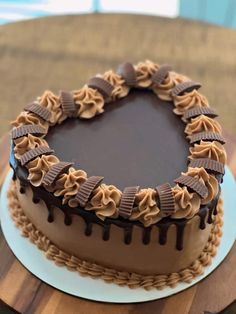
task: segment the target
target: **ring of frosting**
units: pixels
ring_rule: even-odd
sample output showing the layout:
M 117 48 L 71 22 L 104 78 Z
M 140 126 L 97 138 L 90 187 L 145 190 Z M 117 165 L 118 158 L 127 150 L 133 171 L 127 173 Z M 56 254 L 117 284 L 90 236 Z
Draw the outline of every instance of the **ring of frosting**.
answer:
M 210 108 L 206 97 L 197 90 L 202 86 L 171 70 L 171 66 L 158 64 L 147 60 L 134 65 L 127 63 L 120 66 L 117 72 L 111 70 L 93 77 L 89 82 L 80 89 L 72 92 L 61 92 L 58 97 L 48 90 L 23 111 L 13 123 L 12 138 L 15 157 L 29 172 L 28 179 L 32 185 L 42 186 L 56 196 L 63 196 L 63 202 L 74 206 L 78 205 L 87 210 L 92 210 L 100 219 L 121 217 L 131 220 L 138 220 L 146 226 L 150 226 L 168 215 L 175 219 L 184 218 L 189 218 L 188 212 L 184 207 L 176 206 L 175 196 L 184 193 L 194 194 L 193 201 L 193 207 L 204 203 L 204 199 L 211 201 L 218 193 L 218 185 L 212 184 L 213 180 L 218 173 L 222 174 L 224 165 L 226 161 L 226 153 L 222 145 L 224 141 L 221 134 L 222 130 L 218 122 L 214 118 L 218 115 Z M 191 177 L 187 172 L 181 175 L 181 180 L 173 187 L 168 183 L 168 192 L 160 202 L 157 190 L 153 188 L 137 189 L 130 199 L 114 186 L 101 183 L 103 178 L 94 176 L 87 178 L 86 172 L 69 167 L 61 168 L 61 162 L 56 156 L 43 138 L 50 128 L 70 117 L 77 117 L 85 119 L 90 119 L 99 114 L 103 113 L 106 104 L 127 95 L 132 87 L 152 90 L 160 99 L 172 100 L 175 107 L 173 111 L 186 123 L 186 131 L 190 147 L 190 154 L 189 159 L 192 165 L 191 160 L 205 159 L 209 162 L 195 162 L 196 169 L 200 169 L 196 175 Z M 24 133 L 24 128 L 29 130 L 28 135 Z M 177 210 L 181 210 L 181 215 L 176 214 Z M 23 128 L 22 134 L 17 130 Z M 53 174 L 50 180 L 43 180 L 49 178 Z M 199 211 L 200 206 L 194 210 Z

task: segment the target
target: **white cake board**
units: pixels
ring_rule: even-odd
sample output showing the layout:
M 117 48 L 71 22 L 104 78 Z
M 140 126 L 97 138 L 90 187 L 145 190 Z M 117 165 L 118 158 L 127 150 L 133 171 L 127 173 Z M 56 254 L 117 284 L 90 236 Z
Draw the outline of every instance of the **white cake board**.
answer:
M 222 190 L 224 202 L 224 219 L 223 234 L 217 254 L 211 265 L 206 267 L 203 275 L 196 277 L 190 284 L 184 283 L 180 283 L 174 288 L 166 288 L 162 290 L 155 290 L 147 291 L 142 288 L 135 289 L 131 289 L 127 287 L 121 287 L 114 284 L 109 284 L 99 279 L 95 279 L 80 276 L 79 273 L 69 271 L 64 267 L 57 267 L 52 261 L 48 260 L 40 250 L 26 238 L 20 235 L 20 231 L 15 225 L 10 217 L 7 202 L 7 192 L 13 173 L 9 171 L 2 188 L 0 203 L 1 207 L 0 216 L 2 229 L 7 242 L 12 251 L 22 264 L 32 273 L 43 281 L 60 290 L 69 294 L 91 300 L 116 303 L 128 303 L 148 301 L 163 298 L 179 292 L 186 289 L 195 284 L 210 274 L 224 259 L 229 252 L 233 245 L 236 237 L 236 230 L 235 226 L 236 216 L 236 186 L 234 178 L 227 167 L 222 186 Z

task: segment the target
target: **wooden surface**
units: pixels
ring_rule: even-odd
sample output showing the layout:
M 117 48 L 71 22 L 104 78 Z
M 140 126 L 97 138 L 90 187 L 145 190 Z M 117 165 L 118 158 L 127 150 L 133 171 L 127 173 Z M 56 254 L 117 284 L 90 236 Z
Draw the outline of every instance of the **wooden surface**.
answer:
M 162 63 L 169 62 L 180 72 L 186 73 L 192 78 L 203 83 L 203 91 L 220 114 L 220 118 L 225 130 L 228 141 L 229 165 L 236 176 L 236 138 L 235 134 L 236 124 L 236 108 L 234 99 L 236 62 L 235 56 L 236 44 L 236 35 L 235 31 L 178 19 L 174 20 L 152 17 L 125 15 L 87 15 L 83 16 L 71 16 L 54 17 L 0 26 L 0 136 L 9 129 L 9 123 L 27 102 L 31 101 L 45 89 L 51 89 L 56 92 L 60 89 L 74 89 L 80 87 L 84 81 L 97 72 L 102 72 L 124 61 L 129 60 L 134 62 L 148 58 Z M 2 236 L 0 236 L 0 299 L 21 313 L 62 314 L 66 313 L 139 314 L 151 313 L 170 314 L 199 314 L 205 311 L 217 312 L 236 299 L 236 244 L 221 266 L 205 280 L 191 288 L 174 296 L 161 300 L 139 304 L 117 305 L 93 302 L 73 297 L 60 292 L 45 284 L 29 273 L 14 257 Z M 4 179 L 7 169 L 9 139 L 5 134 L 0 143 L 0 183 Z

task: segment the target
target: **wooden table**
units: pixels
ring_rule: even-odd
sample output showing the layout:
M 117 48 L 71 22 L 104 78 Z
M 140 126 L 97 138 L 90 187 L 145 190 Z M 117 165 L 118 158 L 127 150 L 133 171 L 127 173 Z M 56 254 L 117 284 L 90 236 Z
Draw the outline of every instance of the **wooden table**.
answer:
M 6 133 L 9 123 L 26 103 L 47 88 L 56 91 L 60 89 L 75 89 L 82 85 L 84 81 L 96 72 L 101 72 L 126 60 L 137 61 L 147 58 L 161 62 L 171 62 L 178 71 L 185 72 L 194 79 L 204 83 L 203 90 L 221 116 L 221 120 L 225 127 L 228 143 L 227 148 L 229 156 L 228 164 L 236 177 L 236 137 L 233 132 L 236 128 L 234 97 L 235 84 L 234 77 L 236 65 L 235 53 L 236 47 L 236 35 L 235 31 L 178 19 L 172 20 L 154 17 L 125 15 L 86 15 L 84 16 L 71 16 L 53 17 L 7 25 L 0 27 L 0 73 L 4 73 L 0 77 L 0 135 L 6 134 L 0 140 L 0 185 L 3 181 L 7 170 L 7 165 L 9 141 Z M 16 310 L 23 313 L 59 314 L 70 313 L 85 314 L 89 313 L 136 314 L 154 313 L 167 314 L 199 314 L 205 311 L 217 312 L 236 299 L 236 245 L 219 268 L 202 282 L 176 295 L 161 300 L 137 304 L 117 305 L 93 302 L 70 296 L 45 284 L 28 272 L 15 258 L 0 234 L 0 299 Z

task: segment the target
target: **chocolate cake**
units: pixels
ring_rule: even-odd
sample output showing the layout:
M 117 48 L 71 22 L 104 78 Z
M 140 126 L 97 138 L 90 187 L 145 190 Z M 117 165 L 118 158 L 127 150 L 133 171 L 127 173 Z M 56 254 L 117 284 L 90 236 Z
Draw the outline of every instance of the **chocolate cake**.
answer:
M 14 173 L 8 195 L 11 214 L 16 224 L 27 237 L 57 265 L 66 267 L 70 270 L 132 288 L 142 287 L 146 289 L 172 287 L 181 282 L 190 282 L 193 278 L 202 273 L 215 254 L 220 240 L 223 217 L 222 202 L 220 196 L 220 185 L 223 179 L 226 160 L 221 125 L 216 121 L 217 114 L 210 107 L 207 99 L 200 91 L 201 85 L 173 71 L 169 65 L 160 65 L 146 60 L 135 65 L 128 63 L 121 64 L 116 71 L 110 70 L 92 78 L 80 89 L 71 92 L 61 91 L 58 96 L 47 90 L 32 103 L 28 104 L 13 123 L 10 163 Z

